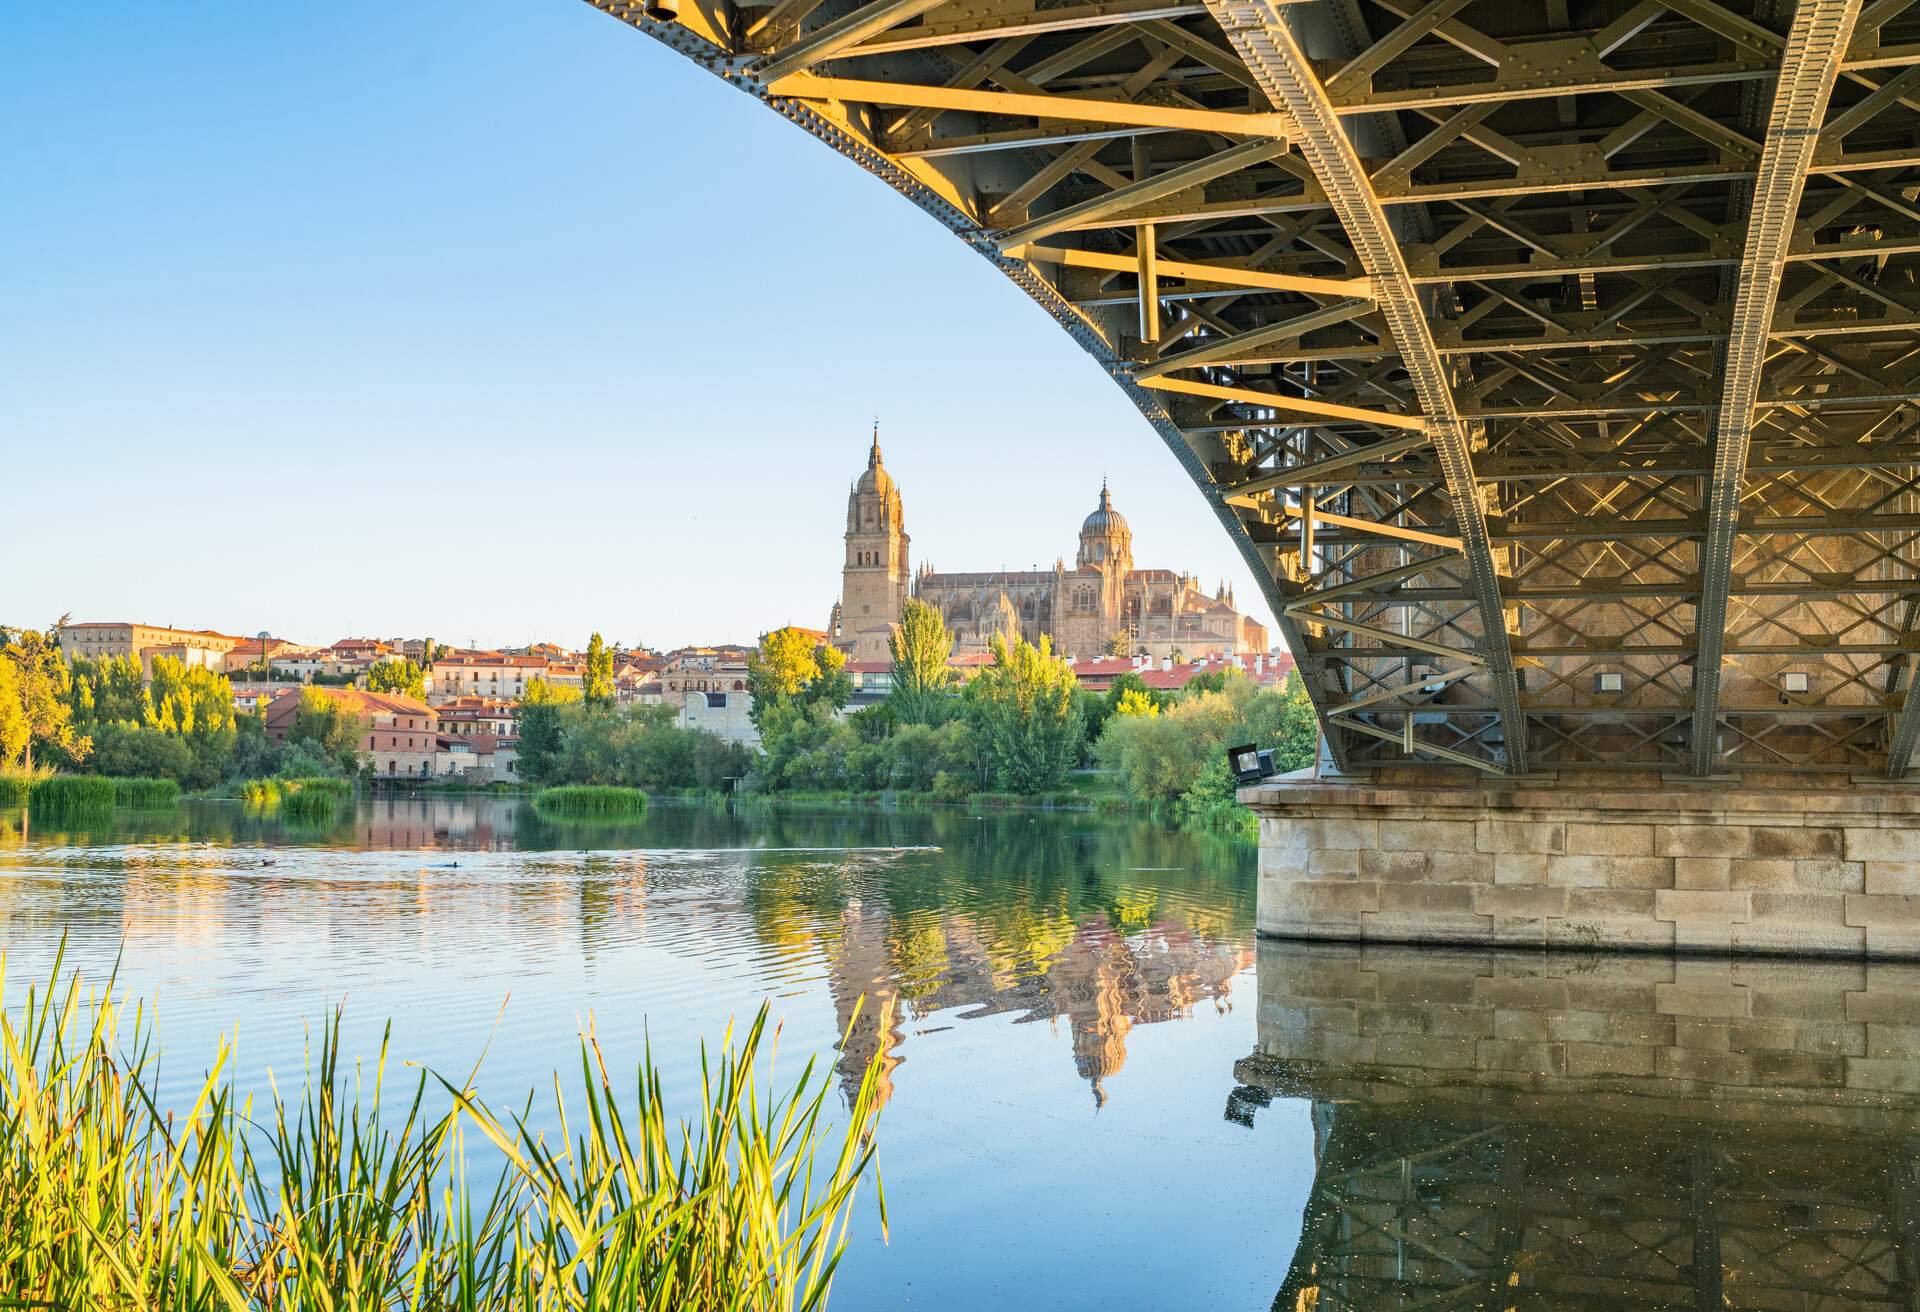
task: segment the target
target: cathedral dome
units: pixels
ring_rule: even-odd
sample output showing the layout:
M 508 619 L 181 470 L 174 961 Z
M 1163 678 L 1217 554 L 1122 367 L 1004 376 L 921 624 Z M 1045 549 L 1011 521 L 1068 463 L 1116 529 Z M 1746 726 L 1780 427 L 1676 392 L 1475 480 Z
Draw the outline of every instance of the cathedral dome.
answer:
M 1128 571 L 1132 569 L 1131 532 L 1126 520 L 1114 507 L 1104 478 L 1099 503 L 1095 511 L 1084 520 L 1080 535 L 1080 546 L 1076 562 L 1078 568 Z
M 1118 511 L 1114 510 L 1107 485 L 1104 478 L 1098 506 L 1083 522 L 1082 536 L 1121 533 L 1130 535 L 1130 529 L 1126 520 Z

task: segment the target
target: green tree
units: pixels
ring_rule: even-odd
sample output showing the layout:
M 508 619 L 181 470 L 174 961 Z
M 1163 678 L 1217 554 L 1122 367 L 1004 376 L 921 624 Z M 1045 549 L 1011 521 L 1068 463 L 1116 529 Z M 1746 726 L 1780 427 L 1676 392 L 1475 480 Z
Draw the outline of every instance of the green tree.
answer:
M 917 599 L 906 600 L 900 622 L 888 639 L 892 663 L 888 701 L 898 724 L 938 725 L 947 718 L 952 705 L 951 688 L 954 674 L 948 664 L 954 640 L 938 608 Z
M 600 633 L 595 631 L 590 637 L 587 652 L 583 695 L 588 705 L 611 706 L 615 699 L 614 665 L 612 653 L 607 648 Z
M 992 645 L 994 660 L 968 687 L 968 709 L 998 787 L 1014 793 L 1035 793 L 1059 787 L 1079 755 L 1085 728 L 1073 700 L 1077 684 L 1070 664 L 1052 654 L 1050 639 L 1043 636 L 1037 647 L 1015 634 L 1010 644 L 1004 636 L 995 636 Z
M 1125 631 L 1117 631 L 1107 639 L 1104 649 L 1105 655 L 1112 658 L 1128 657 L 1132 654 L 1131 635 Z
M 374 692 L 398 694 L 421 700 L 425 698 L 425 670 L 410 658 L 398 661 L 382 661 L 371 666 L 367 673 L 367 689 Z
M 525 778 L 537 782 L 565 782 L 554 778 L 555 759 L 561 748 L 564 728 L 570 710 L 577 709 L 582 699 L 581 690 L 567 685 L 560 685 L 537 677 L 530 680 L 517 708 L 516 725 L 520 742 L 517 769 Z M 581 780 L 577 782 L 606 782 L 594 780 Z
M 0 658 L 0 768 L 14 765 L 27 750 L 31 740 L 32 731 L 26 713 L 18 668 L 11 660 Z
M 30 733 L 23 752 L 26 768 L 32 768 L 35 748 L 72 761 L 84 758 L 90 744 L 74 732 L 68 698 L 72 674 L 58 643 L 58 630 L 67 620 L 63 617 L 44 632 L 30 629 L 5 636 L 0 656 L 14 664 L 18 703 Z
M 829 714 L 844 706 L 852 694 L 851 677 L 845 672 L 845 653 L 817 642 L 810 634 L 790 626 L 768 632 L 748 661 L 748 685 L 752 700 L 751 715 L 764 740 L 770 730 L 778 732 L 783 720 L 824 706 Z
M 368 729 L 368 722 L 349 711 L 341 701 L 312 687 L 301 691 L 301 703 L 286 734 L 287 746 L 305 748 L 335 764 L 345 773 L 354 773 L 359 769 L 362 744 Z
M 1300 672 L 1296 669 L 1289 673 L 1280 691 L 1284 706 L 1273 740 L 1276 766 L 1284 773 L 1312 766 L 1319 749 L 1319 723 Z

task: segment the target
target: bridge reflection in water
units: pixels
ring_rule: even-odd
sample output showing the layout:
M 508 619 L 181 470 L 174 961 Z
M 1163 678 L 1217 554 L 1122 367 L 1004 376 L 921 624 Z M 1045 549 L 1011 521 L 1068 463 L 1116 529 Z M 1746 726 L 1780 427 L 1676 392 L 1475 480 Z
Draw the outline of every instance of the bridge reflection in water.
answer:
M 1259 949 L 1259 1050 L 1237 1064 L 1227 1116 L 1250 1124 L 1276 1098 L 1311 1100 L 1317 1171 L 1292 1264 L 1274 1301 L 1275 1309 L 1688 1308 L 1828 1309 L 1919 1306 L 1920 1282 L 1920 966 L 1689 960 L 1638 956 L 1566 957 L 1264 942 Z

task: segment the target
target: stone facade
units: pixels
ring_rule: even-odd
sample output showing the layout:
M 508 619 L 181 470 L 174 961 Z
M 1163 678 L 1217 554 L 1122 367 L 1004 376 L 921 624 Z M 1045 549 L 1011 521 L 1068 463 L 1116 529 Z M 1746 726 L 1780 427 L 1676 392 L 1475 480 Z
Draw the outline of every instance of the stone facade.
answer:
M 174 658 L 186 666 L 199 666 L 222 671 L 226 655 L 243 640 L 238 637 L 211 631 L 179 630 L 171 627 L 115 622 L 66 623 L 59 630 L 59 644 L 69 661 L 80 659 L 99 660 L 120 657 L 138 658 L 143 676 L 151 678 L 153 659 L 163 656 Z
M 1690 787 L 1582 788 L 1576 780 L 1555 786 L 1429 788 L 1301 781 L 1263 785 L 1240 794 L 1260 815 L 1258 928 L 1265 934 L 1295 938 L 1826 955 L 1845 957 L 1920 957 L 1920 795 L 1894 787 L 1860 785 L 1844 790 Z
M 841 598 L 828 625 L 832 641 L 858 663 L 888 660 L 888 639 L 910 594 L 940 610 L 955 638 L 956 653 L 985 652 L 996 636 L 1018 634 L 1035 643 L 1047 636 L 1059 655 L 1091 658 L 1105 653 L 1114 638 L 1123 638 L 1128 655 L 1190 659 L 1266 651 L 1269 639 L 1263 625 L 1236 610 L 1233 593 L 1224 583 L 1210 595 L 1191 574 L 1134 567 L 1130 527 L 1103 482 L 1098 505 L 1082 524 L 1074 566 L 1059 559 L 1051 570 L 941 573 L 924 564 L 911 579 L 901 491 L 884 466 L 875 433 L 867 465 L 849 493 Z

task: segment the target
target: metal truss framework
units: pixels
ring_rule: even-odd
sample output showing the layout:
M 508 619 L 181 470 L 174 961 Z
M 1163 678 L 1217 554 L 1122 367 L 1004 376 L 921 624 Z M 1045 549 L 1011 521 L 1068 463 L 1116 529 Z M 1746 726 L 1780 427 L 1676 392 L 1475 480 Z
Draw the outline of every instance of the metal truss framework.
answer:
M 1920 7 L 1900 0 L 588 0 L 757 97 L 921 205 L 1020 285 L 1106 369 L 1181 460 L 1260 579 L 1343 770 L 1423 760 L 1504 772 L 1591 768 L 1906 772 L 1920 737 L 1920 698 L 1908 698 L 1920 627 Z

